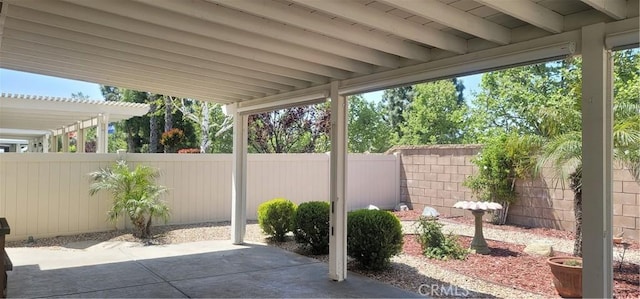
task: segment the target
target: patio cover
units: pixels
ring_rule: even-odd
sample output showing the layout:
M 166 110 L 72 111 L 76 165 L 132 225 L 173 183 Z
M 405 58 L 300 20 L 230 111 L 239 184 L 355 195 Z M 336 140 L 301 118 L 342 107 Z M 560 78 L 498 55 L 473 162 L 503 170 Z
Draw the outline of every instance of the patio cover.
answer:
M 330 277 L 340 281 L 346 276 L 346 222 L 345 199 L 347 95 L 560 58 L 576 54 L 583 54 L 583 118 L 584 128 L 584 213 L 585 221 L 585 295 L 596 297 L 611 296 L 611 93 L 608 50 L 638 45 L 638 0 L 355 0 L 351 1 L 331 0 L 201 0 L 179 1 L 166 0 L 104 1 L 66 0 L 2 0 L 0 15 L 0 67 L 228 104 L 227 111 L 234 115 L 233 221 L 232 240 L 241 244 L 244 231 L 246 184 L 247 119 L 249 114 L 332 99 L 331 224 L 334 232 L 331 236 Z
M 85 100 L 65 98 L 8 94 L 2 93 L 0 97 L 0 139 L 26 139 L 40 138 L 46 135 L 60 135 L 99 125 L 99 122 L 104 121 L 105 125 L 109 122 L 115 122 L 146 114 L 150 108 L 148 104 L 94 100 Z

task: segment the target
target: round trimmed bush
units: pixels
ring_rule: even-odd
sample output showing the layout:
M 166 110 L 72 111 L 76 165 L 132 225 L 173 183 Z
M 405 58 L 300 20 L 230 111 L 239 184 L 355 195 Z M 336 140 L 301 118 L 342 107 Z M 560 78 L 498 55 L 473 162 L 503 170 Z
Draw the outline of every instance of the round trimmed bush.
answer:
M 296 242 L 303 244 L 311 249 L 312 254 L 325 254 L 329 252 L 329 227 L 330 207 L 329 202 L 319 201 L 302 203 L 298 206 L 295 218 L 295 226 L 294 233 Z
M 297 206 L 292 202 L 283 198 L 275 198 L 259 205 L 258 210 L 258 219 L 259 225 L 264 232 L 272 237 L 273 240 L 280 242 L 284 241 L 286 233 L 292 231 L 293 225 L 293 220 Z
M 403 237 L 402 228 L 399 219 L 390 212 L 381 210 L 368 210 L 365 209 L 353 211 L 348 213 L 347 226 L 348 233 L 347 238 L 347 247 L 348 255 L 355 259 L 364 269 L 378 270 L 383 269 L 389 265 L 391 257 L 401 252 L 403 243 Z

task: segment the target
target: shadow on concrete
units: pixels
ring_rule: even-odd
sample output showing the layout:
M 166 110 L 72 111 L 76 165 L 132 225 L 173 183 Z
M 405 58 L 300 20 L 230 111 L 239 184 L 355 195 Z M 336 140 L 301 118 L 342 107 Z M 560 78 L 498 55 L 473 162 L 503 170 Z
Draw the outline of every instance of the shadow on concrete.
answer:
M 406 273 L 410 273 L 409 277 L 417 277 L 417 281 L 402 281 L 403 284 L 410 285 L 410 288 L 415 290 L 415 292 L 425 297 L 463 298 L 498 298 L 492 295 L 484 293 L 471 291 L 459 286 L 453 285 L 447 282 L 421 274 L 416 268 L 402 263 L 392 262 L 389 270 L 384 272 L 371 273 L 375 275 L 386 275 L 390 272 Z M 365 270 L 356 270 L 360 273 L 369 273 Z
M 227 297 L 301 297 L 332 297 L 401 298 L 422 296 L 376 281 L 351 272 L 345 282 L 334 282 L 328 279 L 328 265 L 306 257 L 268 246 L 251 244 L 232 249 L 191 254 L 175 255 L 183 247 L 175 247 L 166 252 L 161 246 L 154 246 L 94 251 L 82 251 L 70 250 L 51 254 L 51 258 L 58 258 L 58 262 L 46 263 L 46 257 L 38 256 L 39 264 L 27 264 L 34 258 L 31 250 L 20 266 L 15 266 L 14 271 L 10 272 L 8 293 L 10 297 L 40 298 L 44 297 L 87 298 L 178 298 Z M 105 263 L 100 259 L 106 255 L 121 255 L 115 258 L 126 260 Z M 72 261 L 75 253 L 86 265 L 64 266 Z M 31 248 L 35 254 L 45 254 L 53 252 L 42 249 Z M 153 257 L 168 253 L 174 256 Z M 145 252 L 153 258 L 143 258 Z

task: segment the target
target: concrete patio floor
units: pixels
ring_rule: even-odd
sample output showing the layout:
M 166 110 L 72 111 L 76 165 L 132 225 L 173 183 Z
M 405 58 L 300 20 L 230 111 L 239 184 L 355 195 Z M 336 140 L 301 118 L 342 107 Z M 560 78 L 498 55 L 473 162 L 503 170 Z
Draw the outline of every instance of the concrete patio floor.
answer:
M 254 298 L 279 297 L 295 298 L 302 297 L 320 297 L 343 298 L 347 297 L 390 298 L 421 297 L 417 294 L 408 292 L 350 272 L 346 282 L 334 282 L 328 279 L 328 266 L 316 260 L 262 244 L 231 245 L 229 241 L 206 241 L 200 242 L 166 245 L 142 246 L 138 244 L 122 242 L 86 242 L 70 244 L 67 248 L 56 249 L 46 248 L 6 248 L 14 266 L 13 271 L 9 272 L 8 297 L 34 298 L 45 297 L 83 298 L 88 297 L 111 298 L 191 298 L 214 297 L 250 297 Z

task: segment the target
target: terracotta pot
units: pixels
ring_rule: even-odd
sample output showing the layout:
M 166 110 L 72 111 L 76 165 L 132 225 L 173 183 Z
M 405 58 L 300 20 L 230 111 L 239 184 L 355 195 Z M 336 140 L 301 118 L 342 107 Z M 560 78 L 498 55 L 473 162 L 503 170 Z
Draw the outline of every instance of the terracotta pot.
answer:
M 547 260 L 547 264 L 550 266 L 553 276 L 553 283 L 559 295 L 563 297 L 578 298 L 582 298 L 582 258 L 567 256 L 562 257 L 552 257 Z M 580 265 L 576 266 L 565 265 L 564 263 L 571 260 L 579 261 Z
M 621 237 L 613 237 L 613 239 L 612 239 L 614 244 L 621 244 L 623 240 L 623 238 Z

